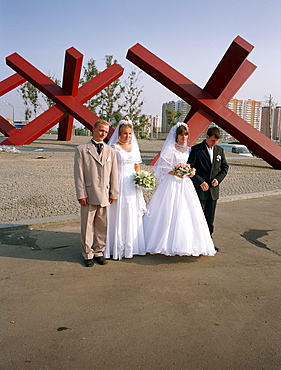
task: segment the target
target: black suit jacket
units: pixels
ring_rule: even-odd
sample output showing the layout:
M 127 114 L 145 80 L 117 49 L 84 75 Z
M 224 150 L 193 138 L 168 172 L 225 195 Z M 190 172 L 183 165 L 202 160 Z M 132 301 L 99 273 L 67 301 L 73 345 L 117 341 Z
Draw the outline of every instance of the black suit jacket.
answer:
M 213 200 L 217 200 L 219 197 L 219 185 L 215 187 L 210 186 L 213 179 L 217 179 L 219 183 L 223 180 L 227 173 L 229 167 L 226 161 L 224 151 L 219 145 L 215 145 L 213 151 L 213 162 L 211 165 L 210 157 L 207 148 L 205 140 L 202 142 L 192 147 L 191 152 L 189 156 L 188 163 L 196 169 L 196 175 L 192 179 L 200 200 L 206 200 L 210 195 Z M 200 186 L 203 182 L 207 182 L 210 187 L 210 191 L 203 191 Z

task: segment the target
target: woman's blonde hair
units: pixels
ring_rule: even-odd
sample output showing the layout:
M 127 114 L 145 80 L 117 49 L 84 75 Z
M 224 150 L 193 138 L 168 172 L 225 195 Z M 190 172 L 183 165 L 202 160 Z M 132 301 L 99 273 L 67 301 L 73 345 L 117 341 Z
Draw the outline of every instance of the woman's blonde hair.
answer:
M 120 120 L 119 127 L 119 132 L 120 132 L 124 131 L 122 130 L 128 128 L 132 129 L 133 132 L 133 128 L 132 121 L 128 118 L 130 117 L 126 116 L 124 117 Z

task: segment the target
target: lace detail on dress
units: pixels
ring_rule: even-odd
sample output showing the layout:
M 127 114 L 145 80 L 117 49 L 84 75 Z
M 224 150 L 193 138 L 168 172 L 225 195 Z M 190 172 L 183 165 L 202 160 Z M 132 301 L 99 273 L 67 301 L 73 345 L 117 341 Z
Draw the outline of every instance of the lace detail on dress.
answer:
M 164 157 L 160 156 L 155 166 L 154 165 L 155 172 L 155 176 L 157 180 L 158 183 L 162 183 L 161 182 L 172 169 L 173 171 L 173 169 L 176 164 L 183 163 L 187 163 L 191 148 L 189 147 L 188 146 L 185 152 L 181 152 L 175 149 L 175 148 L 170 152 L 171 156 L 169 157 Z

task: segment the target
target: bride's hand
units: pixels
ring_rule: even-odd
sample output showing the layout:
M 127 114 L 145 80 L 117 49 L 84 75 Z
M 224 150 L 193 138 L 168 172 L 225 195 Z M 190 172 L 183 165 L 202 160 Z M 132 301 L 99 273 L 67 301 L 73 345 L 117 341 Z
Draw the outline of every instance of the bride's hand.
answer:
M 192 170 L 192 173 L 191 173 L 187 176 L 191 178 L 194 176 L 195 176 L 196 172 L 196 170 L 194 167 Z
M 169 171 L 171 172 L 167 172 L 170 174 L 177 177 L 182 178 L 184 177 L 181 176 L 176 174 L 172 171 Z

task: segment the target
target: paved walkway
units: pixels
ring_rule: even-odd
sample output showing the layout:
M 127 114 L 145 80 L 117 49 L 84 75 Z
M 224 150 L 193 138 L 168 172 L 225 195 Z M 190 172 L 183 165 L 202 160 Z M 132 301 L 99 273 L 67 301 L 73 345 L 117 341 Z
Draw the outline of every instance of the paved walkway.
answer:
M 31 228 L 0 231 L 1 305 L 1 353 L 0 368 L 4 370 L 72 370 L 76 369 L 119 370 L 141 369 L 224 370 L 276 370 L 281 368 L 280 343 L 280 259 L 281 252 L 280 209 L 281 195 L 270 196 L 220 203 L 217 211 L 214 241 L 220 250 L 215 257 L 169 257 L 158 255 L 135 256 L 132 260 L 110 261 L 104 266 L 84 267 L 79 248 L 79 221 L 38 225 Z

